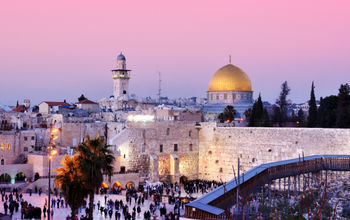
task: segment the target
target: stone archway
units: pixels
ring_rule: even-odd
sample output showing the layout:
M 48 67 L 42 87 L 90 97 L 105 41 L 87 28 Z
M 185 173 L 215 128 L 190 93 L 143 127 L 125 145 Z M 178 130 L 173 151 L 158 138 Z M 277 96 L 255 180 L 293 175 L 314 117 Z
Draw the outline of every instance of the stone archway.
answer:
M 180 180 L 180 184 L 183 184 L 187 182 L 188 181 L 188 177 L 184 176 L 181 176 L 179 182 Z
M 112 187 L 112 192 L 115 193 L 119 194 L 121 192 L 122 188 L 122 184 L 118 181 L 114 182 L 114 183 Z
M 3 183 L 10 183 L 11 181 L 11 176 L 7 173 L 2 173 L 4 174 L 0 175 L 0 182 Z
M 20 182 L 25 181 L 26 177 L 26 175 L 22 172 L 20 172 L 16 174 L 15 178 L 15 182 Z
M 131 181 L 127 183 L 126 184 L 126 189 L 130 189 L 131 187 L 135 188 L 135 183 Z
M 101 185 L 102 188 L 106 189 L 107 188 L 108 190 L 109 186 L 106 182 L 103 182 Z
M 38 180 L 40 177 L 39 173 L 37 171 L 34 176 L 34 181 Z
M 102 194 L 107 193 L 108 189 L 109 189 L 109 185 L 105 182 L 104 181 L 101 185 L 100 189 L 100 193 Z

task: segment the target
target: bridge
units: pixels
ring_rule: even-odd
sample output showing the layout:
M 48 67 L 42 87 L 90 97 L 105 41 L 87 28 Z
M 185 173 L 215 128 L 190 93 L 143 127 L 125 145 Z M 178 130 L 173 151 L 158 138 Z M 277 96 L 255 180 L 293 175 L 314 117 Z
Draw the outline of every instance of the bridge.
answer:
M 259 191 L 267 184 L 269 191 L 272 184 L 277 189 L 281 189 L 281 181 L 284 189 L 290 195 L 292 186 L 295 193 L 306 187 L 306 181 L 314 181 L 314 178 L 310 178 L 310 174 L 312 176 L 317 175 L 322 181 L 322 171 L 350 171 L 350 155 L 315 155 L 302 158 L 293 159 L 265 164 L 263 164 L 252 169 L 201 197 L 186 205 L 185 212 L 185 216 L 188 218 L 203 219 L 226 219 L 230 218 L 229 209 L 238 204 L 241 206 L 251 197 L 251 195 Z M 267 194 L 270 196 L 270 190 Z

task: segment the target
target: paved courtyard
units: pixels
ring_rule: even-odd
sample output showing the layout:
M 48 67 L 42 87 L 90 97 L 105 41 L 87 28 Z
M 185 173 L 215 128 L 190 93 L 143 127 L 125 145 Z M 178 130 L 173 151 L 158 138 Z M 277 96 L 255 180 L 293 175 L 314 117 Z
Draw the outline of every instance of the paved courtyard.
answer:
M 45 203 L 45 199 L 47 199 L 47 195 L 43 194 L 39 195 L 34 193 L 30 197 L 28 193 L 23 194 L 23 199 L 34 206 L 43 209 Z M 68 208 L 54 208 L 54 214 L 52 219 L 57 220 L 64 220 L 71 212 L 69 205 Z M 149 207 L 152 202 L 151 200 L 145 200 L 143 207 L 141 204 L 141 212 L 140 216 L 135 217 L 138 219 L 143 219 L 143 213 L 149 210 Z M 110 219 L 115 219 L 114 212 L 111 218 L 107 215 L 107 217 L 99 211 L 97 209 L 97 204 L 94 213 L 94 219 Z M 117 198 L 119 200 L 123 199 L 123 203 L 126 203 L 125 190 L 122 195 L 109 194 L 107 200 L 112 199 L 114 202 Z M 95 195 L 95 205 L 99 200 L 102 207 L 105 203 L 104 195 Z M 174 211 L 174 205 L 166 204 L 167 209 L 167 213 Z M 14 214 L 12 219 L 21 219 L 20 207 L 19 211 Z M 83 215 L 85 215 L 85 209 L 82 209 L 79 213 L 79 219 Z M 134 199 L 129 207 L 130 211 L 135 206 L 135 202 Z M 2 201 L 0 207 L 0 212 L 4 214 L 4 207 Z M 157 209 L 156 214 L 160 217 L 159 209 Z M 184 209 L 181 209 L 181 215 L 185 214 L 184 213 Z M 48 219 L 44 218 L 42 213 L 42 219 Z M 121 219 L 124 219 L 122 214 Z M 57 198 L 54 195 L 53 198 Z M 157 217 L 156 219 L 162 219 Z

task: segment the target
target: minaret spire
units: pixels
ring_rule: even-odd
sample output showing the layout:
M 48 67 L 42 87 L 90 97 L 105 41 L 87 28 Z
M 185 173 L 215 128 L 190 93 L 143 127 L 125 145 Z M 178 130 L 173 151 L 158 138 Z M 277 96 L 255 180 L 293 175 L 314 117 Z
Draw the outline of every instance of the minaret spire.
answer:
M 229 55 L 229 64 L 231 64 L 231 55 Z

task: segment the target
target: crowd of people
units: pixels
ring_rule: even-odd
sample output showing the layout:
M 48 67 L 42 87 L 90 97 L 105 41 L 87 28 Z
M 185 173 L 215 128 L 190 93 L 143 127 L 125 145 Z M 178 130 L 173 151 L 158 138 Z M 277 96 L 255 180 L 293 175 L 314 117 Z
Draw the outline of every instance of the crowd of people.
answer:
M 201 180 L 197 180 L 185 181 L 180 184 L 167 184 L 161 183 L 154 185 L 151 184 L 141 185 L 137 189 L 132 186 L 125 190 L 125 200 L 119 199 L 115 199 L 104 191 L 100 191 L 103 197 L 102 201 L 96 201 L 93 208 L 95 213 L 106 218 L 119 220 L 120 219 L 134 220 L 135 219 L 153 219 L 153 217 L 159 215 L 160 219 L 169 220 L 178 219 L 182 210 L 183 211 L 186 203 L 193 199 L 191 195 L 195 193 L 203 194 L 223 184 L 218 182 Z M 0 189 L 5 214 L 12 215 L 20 211 L 22 219 L 26 219 L 47 217 L 47 215 L 54 216 L 55 210 L 62 208 L 67 208 L 67 204 L 57 190 L 53 192 L 50 212 L 48 209 L 48 202 L 46 197 L 42 208 L 34 206 L 23 199 L 23 194 L 19 193 L 17 189 L 13 189 L 10 193 L 5 193 L 5 189 Z M 80 219 L 87 219 L 88 209 L 86 204 L 79 209 Z M 40 196 L 43 190 L 35 188 L 34 192 Z M 29 189 L 29 197 L 33 194 Z M 182 196 L 182 190 L 187 192 Z M 81 214 L 85 211 L 85 215 Z
M 23 194 L 18 192 L 18 189 L 14 188 L 10 193 L 6 193 L 6 191 L 4 188 L 0 189 L 2 202 L 3 202 L 4 212 L 5 215 L 9 215 L 12 216 L 15 212 L 19 212 L 19 207 L 20 209 L 21 215 L 21 219 L 33 219 L 31 218 L 37 219 L 41 219 L 42 211 L 40 207 L 35 207 L 31 204 L 23 199 Z
M 195 179 L 197 180 L 192 180 L 184 182 L 184 188 L 185 192 L 189 195 L 191 195 L 195 193 L 199 193 L 203 194 L 207 193 L 220 186 L 224 184 L 221 182 L 214 181 L 210 181 Z

